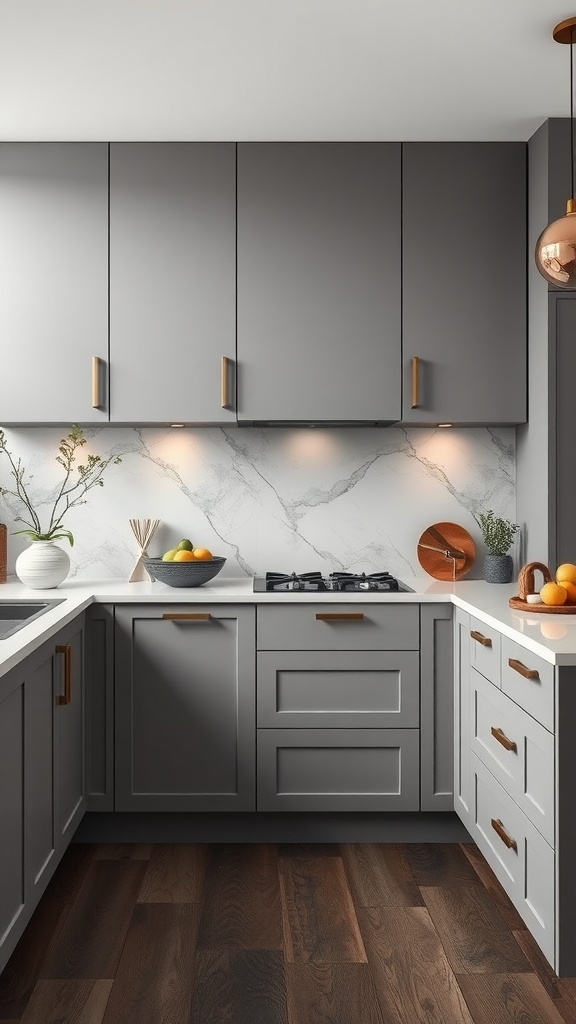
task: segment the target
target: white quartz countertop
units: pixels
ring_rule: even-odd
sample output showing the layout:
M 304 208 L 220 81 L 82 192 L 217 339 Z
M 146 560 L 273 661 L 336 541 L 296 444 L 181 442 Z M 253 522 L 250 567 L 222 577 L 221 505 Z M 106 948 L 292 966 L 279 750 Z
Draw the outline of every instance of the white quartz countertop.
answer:
M 11 636 L 0 641 L 0 675 L 4 675 L 92 603 L 202 604 L 313 604 L 361 606 L 365 604 L 451 602 L 553 664 L 576 665 L 576 615 L 557 615 L 515 611 L 508 606 L 508 598 L 517 592 L 517 584 L 495 585 L 480 581 L 464 581 L 456 583 L 442 583 L 423 577 L 407 581 L 414 591 L 410 593 L 372 593 L 348 595 L 344 593 L 254 593 L 252 578 L 224 578 L 220 577 L 198 588 L 172 588 L 158 582 L 132 583 L 117 579 L 91 580 L 68 580 L 55 589 L 42 591 L 29 589 L 15 580 L 0 586 L 0 599 L 57 600 L 61 602 Z

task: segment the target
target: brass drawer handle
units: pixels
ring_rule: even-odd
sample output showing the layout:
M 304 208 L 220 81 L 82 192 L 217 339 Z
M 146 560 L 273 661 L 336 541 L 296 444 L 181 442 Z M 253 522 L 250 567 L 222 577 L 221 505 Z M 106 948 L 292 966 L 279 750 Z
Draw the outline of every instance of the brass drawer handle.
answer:
M 420 401 L 419 396 L 420 370 L 420 357 L 414 356 L 411 361 L 411 409 L 419 408 Z
M 95 409 L 100 409 L 102 405 L 101 394 L 101 366 L 102 360 L 97 356 L 92 356 L 92 407 Z
M 364 614 L 360 612 L 348 613 L 330 613 L 318 612 L 315 616 L 316 620 L 323 621 L 360 621 L 364 619 Z
M 520 674 L 523 677 L 530 680 L 535 680 L 539 679 L 539 674 L 537 670 L 527 668 L 523 663 L 516 659 L 510 658 L 509 657 L 508 662 L 509 667 Z
M 486 647 L 492 647 L 492 640 L 479 632 L 473 629 L 470 633 L 471 638 L 472 638 L 483 646 Z
M 517 745 L 515 741 L 510 740 L 500 728 L 492 726 L 490 731 L 492 735 L 506 750 L 517 753 Z
M 64 645 L 56 645 L 55 652 L 64 655 L 64 694 L 57 697 L 57 705 L 68 705 L 71 701 L 71 686 L 72 666 L 71 662 L 72 656 L 72 648 L 69 643 Z
M 222 356 L 221 361 L 221 408 L 228 410 L 231 408 L 229 391 L 229 376 L 231 360 L 227 356 Z
M 491 823 L 492 827 L 507 848 L 517 851 L 517 841 L 507 833 L 502 823 L 499 819 L 491 819 Z
M 162 620 L 179 621 L 204 622 L 210 621 L 212 617 L 210 613 L 169 613 L 167 612 L 162 615 Z

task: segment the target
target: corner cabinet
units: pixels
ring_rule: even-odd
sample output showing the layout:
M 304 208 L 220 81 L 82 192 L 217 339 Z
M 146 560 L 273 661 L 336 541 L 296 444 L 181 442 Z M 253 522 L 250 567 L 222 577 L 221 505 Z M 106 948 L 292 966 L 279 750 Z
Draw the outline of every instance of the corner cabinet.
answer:
M 387 422 L 401 418 L 401 145 L 397 143 L 238 143 L 238 423 L 270 422 Z
M 255 809 L 254 786 L 255 615 L 253 607 L 217 605 L 152 605 L 116 606 L 115 645 L 115 810 L 120 811 L 250 811 Z
M 526 259 L 527 255 L 526 192 L 527 146 L 523 143 L 404 143 L 403 152 L 403 423 L 414 425 L 448 422 L 458 424 L 516 424 L 526 421 L 527 305 Z
M 108 145 L 104 143 L 0 143 L 0 336 L 2 340 L 2 371 L 0 375 L 0 412 L 2 424 L 67 422 L 98 423 L 107 422 L 108 298 Z
M 236 160 L 234 143 L 112 143 L 110 147 L 110 329 L 111 389 L 110 420 L 114 423 L 190 423 L 223 424 L 235 422 L 235 390 L 234 367 L 236 336 Z

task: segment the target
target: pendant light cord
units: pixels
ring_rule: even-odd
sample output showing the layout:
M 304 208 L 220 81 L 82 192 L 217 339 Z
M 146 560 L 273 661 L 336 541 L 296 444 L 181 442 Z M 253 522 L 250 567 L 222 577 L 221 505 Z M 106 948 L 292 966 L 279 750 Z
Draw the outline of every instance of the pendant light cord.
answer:
M 574 42 L 574 27 L 572 27 L 570 41 L 570 140 L 571 162 L 571 198 L 576 199 L 575 192 L 574 130 L 574 62 L 573 58 Z

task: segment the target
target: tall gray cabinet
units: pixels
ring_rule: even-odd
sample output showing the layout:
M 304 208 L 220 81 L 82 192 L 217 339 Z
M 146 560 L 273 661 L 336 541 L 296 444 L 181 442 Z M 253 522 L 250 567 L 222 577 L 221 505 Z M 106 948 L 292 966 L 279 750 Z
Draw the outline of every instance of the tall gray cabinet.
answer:
M 238 150 L 238 422 L 317 421 L 383 422 L 400 419 L 401 213 L 401 145 L 396 143 L 239 143 Z

